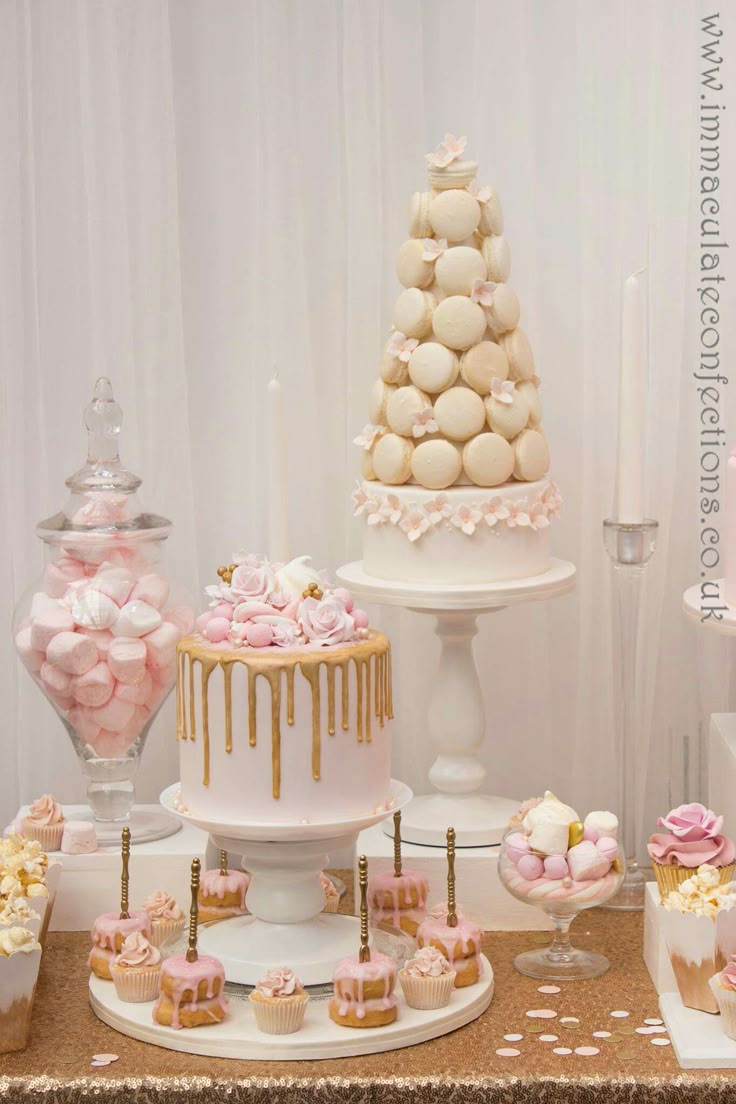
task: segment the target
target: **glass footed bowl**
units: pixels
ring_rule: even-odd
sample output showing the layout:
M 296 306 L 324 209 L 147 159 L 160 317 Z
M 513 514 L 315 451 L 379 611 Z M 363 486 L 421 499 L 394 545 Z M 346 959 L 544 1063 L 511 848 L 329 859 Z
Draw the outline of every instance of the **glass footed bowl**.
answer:
M 594 880 L 565 883 L 568 879 L 552 879 L 545 876 L 531 880 L 525 879 L 519 872 L 509 837 L 517 834 L 518 828 L 507 832 L 501 842 L 498 868 L 500 880 L 508 892 L 518 900 L 542 909 L 554 923 L 553 939 L 548 945 L 519 954 L 514 961 L 515 968 L 524 975 L 545 980 L 580 980 L 599 976 L 609 968 L 609 960 L 601 953 L 572 947 L 569 931 L 572 922 L 581 910 L 603 905 L 619 890 L 624 877 L 624 864 L 620 849 L 607 874 Z

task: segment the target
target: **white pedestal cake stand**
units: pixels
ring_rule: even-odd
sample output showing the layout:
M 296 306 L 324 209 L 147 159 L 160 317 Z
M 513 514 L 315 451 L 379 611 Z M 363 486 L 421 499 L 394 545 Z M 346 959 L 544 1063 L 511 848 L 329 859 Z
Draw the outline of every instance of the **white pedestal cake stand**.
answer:
M 375 824 L 410 800 L 413 792 L 403 784 L 392 779 L 388 806 L 352 819 L 292 824 L 227 823 L 199 817 L 176 808 L 174 803 L 179 790 L 178 783 L 161 793 L 161 805 L 184 821 L 208 832 L 218 849 L 243 856 L 243 864 L 251 876 L 247 901 L 250 915 L 199 927 L 199 950 L 221 960 L 228 981 L 253 986 L 268 968 L 288 964 L 307 986 L 330 982 L 336 962 L 359 948 L 359 922 L 357 917 L 323 913 L 324 891 L 319 879 L 320 871 L 327 866 L 329 853 L 354 845 L 360 831 Z
M 564 595 L 574 588 L 575 566 L 567 561 L 552 559 L 549 570 L 537 576 L 507 582 L 443 586 L 384 580 L 367 574 L 359 561 L 340 567 L 336 577 L 361 600 L 400 607 L 436 617 L 435 631 L 442 642 L 438 669 L 433 679 L 427 726 L 438 754 L 429 772 L 429 782 L 439 792 L 414 798 L 402 814 L 401 836 L 409 842 L 445 847 L 447 826 L 455 827 L 458 847 L 498 845 L 511 815 L 517 810 L 520 802 L 481 793 L 487 772 L 478 755 L 485 736 L 485 715 L 481 686 L 472 648 L 479 615 L 524 602 L 544 600 Z M 392 834 L 391 821 L 386 821 L 385 832 Z
M 736 607 L 728 605 L 721 597 L 725 580 L 720 579 L 707 581 L 709 606 L 703 607 L 703 597 L 700 583 L 690 587 L 683 593 L 683 611 L 688 619 L 704 629 L 723 635 L 736 635 Z M 721 618 L 705 616 L 708 608 L 718 609 L 721 614 Z

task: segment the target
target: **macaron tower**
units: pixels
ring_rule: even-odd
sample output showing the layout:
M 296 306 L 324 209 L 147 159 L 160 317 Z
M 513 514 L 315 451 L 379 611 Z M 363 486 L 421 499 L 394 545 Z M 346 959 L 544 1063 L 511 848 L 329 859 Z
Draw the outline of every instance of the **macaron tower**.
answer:
M 364 570 L 379 577 L 443 583 L 496 581 L 536 575 L 549 568 L 548 525 L 562 503 L 557 487 L 548 477 L 549 457 L 542 419 L 538 377 L 530 344 L 521 326 L 519 297 L 509 283 L 510 257 L 499 196 L 492 187 L 478 183 L 476 162 L 463 159 L 466 141 L 447 134 L 435 151 L 427 156 L 429 190 L 412 196 L 407 239 L 399 249 L 395 271 L 401 286 L 369 403 L 368 421 L 355 443 L 362 447 L 361 480 L 355 494 L 355 513 L 365 519 Z
M 543 799 L 533 799 L 524 805 L 517 820 L 505 837 L 499 872 L 506 887 L 517 896 L 544 907 L 553 905 L 562 909 L 589 907 L 607 900 L 618 885 L 623 867 L 618 844 L 618 820 L 614 814 L 602 811 L 590 812 L 582 822 L 576 811 L 562 802 L 550 791 L 546 791 Z

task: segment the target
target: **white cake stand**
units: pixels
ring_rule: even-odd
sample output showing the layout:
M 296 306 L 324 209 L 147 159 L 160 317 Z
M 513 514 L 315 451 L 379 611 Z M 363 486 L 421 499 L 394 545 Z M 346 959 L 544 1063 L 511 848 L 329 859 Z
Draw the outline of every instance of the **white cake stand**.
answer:
M 449 1004 L 441 1010 L 422 1011 L 411 1008 L 405 1003 L 398 986 L 399 1014 L 395 1023 L 375 1029 L 350 1029 L 337 1025 L 328 1017 L 327 1000 L 312 999 L 307 1008 L 304 1025 L 299 1032 L 287 1035 L 270 1035 L 262 1033 L 256 1027 L 254 1014 L 247 1000 L 231 998 L 228 1015 L 223 1022 L 192 1030 L 163 1027 L 152 1022 L 151 1004 L 134 1004 L 120 1001 L 111 982 L 90 976 L 90 1005 L 100 1019 L 122 1034 L 169 1049 L 202 1055 L 259 1061 L 290 1061 L 324 1059 L 382 1052 L 417 1044 L 457 1029 L 477 1018 L 490 1004 L 494 989 L 493 972 L 486 957 L 481 955 L 482 975 L 477 984 L 453 991 Z
M 254 985 L 268 968 L 288 964 L 307 986 L 330 982 L 337 960 L 356 951 L 359 944 L 359 922 L 357 917 L 323 913 L 324 893 L 318 874 L 329 864 L 328 854 L 354 846 L 359 832 L 379 822 L 412 799 L 412 791 L 402 783 L 392 779 L 388 805 L 352 819 L 302 823 L 239 823 L 221 822 L 187 813 L 175 806 L 179 785 L 171 786 L 161 794 L 161 803 L 166 810 L 209 833 L 218 849 L 243 856 L 243 864 L 251 876 L 247 899 L 250 915 L 200 927 L 199 946 L 202 952 L 217 957 L 223 964 L 228 982 Z
M 361 600 L 400 607 L 434 616 L 441 647 L 439 665 L 432 682 L 427 724 L 438 754 L 429 772 L 429 782 L 439 792 L 414 798 L 402 814 L 401 836 L 408 842 L 445 847 L 447 826 L 455 827 L 458 847 L 498 845 L 511 815 L 517 810 L 520 802 L 481 793 L 487 772 L 478 755 L 485 736 L 485 714 L 481 686 L 472 648 L 479 615 L 524 602 L 544 600 L 562 596 L 573 589 L 576 569 L 572 563 L 553 558 L 549 570 L 538 576 L 484 585 L 469 584 L 445 586 L 385 580 L 366 574 L 360 561 L 340 567 L 336 577 Z M 386 821 L 385 832 L 392 834 L 391 821 Z

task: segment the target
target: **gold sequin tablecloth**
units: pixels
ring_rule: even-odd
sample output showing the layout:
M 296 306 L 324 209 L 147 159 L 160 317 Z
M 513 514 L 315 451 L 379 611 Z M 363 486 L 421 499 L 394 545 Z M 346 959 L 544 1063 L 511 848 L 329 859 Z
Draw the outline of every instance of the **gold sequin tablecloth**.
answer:
M 536 933 L 487 934 L 484 948 L 494 967 L 497 992 L 489 1009 L 475 1022 L 454 1033 L 415 1047 L 357 1058 L 296 1063 L 260 1063 L 191 1056 L 147 1045 L 120 1035 L 97 1020 L 87 1002 L 86 934 L 52 933 L 45 952 L 35 1006 L 31 1046 L 26 1051 L 0 1057 L 0 1099 L 17 1104 L 70 1104 L 88 1098 L 104 1104 L 212 1104 L 224 1101 L 266 1104 L 391 1104 L 553 1104 L 673 1102 L 736 1102 L 736 1072 L 680 1071 L 671 1047 L 653 1045 L 651 1037 L 634 1033 L 645 1018 L 658 1016 L 657 998 L 642 959 L 642 917 L 593 910 L 579 917 L 572 929 L 578 943 L 604 950 L 613 968 L 601 979 L 564 986 L 556 996 L 537 993 L 539 982 L 519 976 L 512 968 L 512 957 L 541 937 Z M 105 1068 L 90 1068 L 92 1054 L 113 1051 L 120 1060 Z M 555 1055 L 552 1048 L 599 1047 L 598 1055 Z M 544 1008 L 558 1012 L 556 1019 L 530 1020 L 525 1011 Z M 520 1050 L 519 1057 L 499 1057 L 495 1051 L 508 1046 Z M 593 1031 L 612 1031 L 618 1041 L 594 1039 Z M 560 1023 L 562 1017 L 578 1017 L 580 1025 L 569 1027 Z M 559 1042 L 541 1042 L 538 1034 L 557 1034 Z M 504 1034 L 524 1034 L 520 1042 L 504 1042 Z M 629 1011 L 627 1019 L 611 1019 L 613 1010 Z

